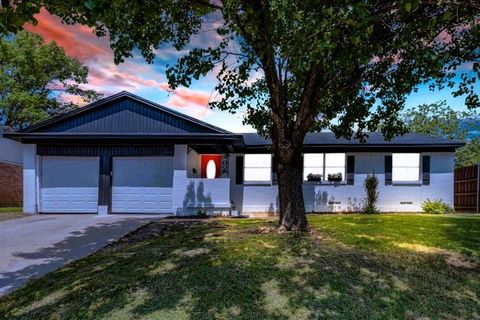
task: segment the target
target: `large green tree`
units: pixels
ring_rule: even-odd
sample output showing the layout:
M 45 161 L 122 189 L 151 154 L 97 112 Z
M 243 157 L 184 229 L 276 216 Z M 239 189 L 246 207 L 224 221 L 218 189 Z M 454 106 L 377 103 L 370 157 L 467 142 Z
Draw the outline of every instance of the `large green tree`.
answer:
M 409 132 L 414 132 L 426 134 L 444 138 L 455 139 L 463 141 L 467 144 L 456 151 L 455 167 L 462 167 L 480 163 L 480 141 L 478 135 L 480 131 L 480 117 L 478 112 L 472 110 L 468 111 L 458 111 L 447 105 L 445 100 L 430 104 L 423 104 L 407 110 L 403 113 L 402 118 L 406 125 Z
M 219 42 L 209 47 L 196 46 L 167 70 L 170 87 L 186 86 L 218 67 L 217 86 L 221 99 L 210 104 L 215 107 L 233 112 L 241 108 L 247 108 L 246 123 L 253 125 L 259 132 L 272 139 L 272 150 L 277 168 L 280 209 L 280 229 L 307 230 L 302 189 L 302 146 L 306 132 L 329 128 L 338 136 L 364 138 L 364 131 L 376 129 L 381 120 L 383 133 L 387 139 L 406 131 L 398 116 L 404 105 L 405 99 L 419 84 L 428 83 L 434 88 L 449 86 L 456 95 L 465 95 L 468 107 L 477 107 L 480 103 L 471 83 L 478 77 L 480 54 L 480 6 L 478 1 L 429 0 L 374 1 L 334 0 L 167 0 L 143 1 L 113 0 L 63 1 L 53 0 L 3 1 L 2 28 L 7 31 L 17 31 L 25 21 L 34 22 L 33 14 L 43 6 L 50 12 L 59 16 L 67 23 L 81 23 L 95 28 L 97 36 L 109 35 L 116 62 L 121 62 L 137 48 L 150 63 L 161 45 L 171 45 L 180 50 L 188 46 L 191 40 L 212 28 L 211 20 Z M 473 72 L 463 72 L 465 62 L 473 63 Z M 460 81 L 452 81 L 460 73 Z
M 53 42 L 46 44 L 40 36 L 22 31 L 13 36 L 6 36 L 0 39 L 0 117 L 5 125 L 18 129 L 22 127 L 45 119 L 51 116 L 78 107 L 75 103 L 61 100 L 62 93 L 79 96 L 87 102 L 97 99 L 99 95 L 94 91 L 81 89 L 80 85 L 87 83 L 88 69 L 73 58 L 66 55 L 63 49 Z

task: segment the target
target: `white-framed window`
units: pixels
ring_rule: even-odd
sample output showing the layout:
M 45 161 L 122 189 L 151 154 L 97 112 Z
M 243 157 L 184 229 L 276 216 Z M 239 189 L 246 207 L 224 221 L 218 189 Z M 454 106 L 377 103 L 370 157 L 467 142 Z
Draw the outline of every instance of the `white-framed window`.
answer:
M 303 158 L 304 166 L 303 172 L 304 180 L 305 181 L 307 181 L 310 174 L 315 175 L 322 175 L 322 179 L 323 181 L 324 169 L 324 154 L 322 153 L 313 153 L 309 154 L 304 154 Z
M 395 182 L 420 181 L 420 153 L 392 153 L 392 181 Z
M 263 183 L 271 181 L 271 168 L 272 160 L 270 154 L 245 154 L 244 159 L 244 181 L 247 182 L 263 182 Z
M 334 175 L 337 174 L 341 174 L 342 180 L 345 180 L 345 153 L 329 153 L 325 154 L 325 179 L 328 179 L 328 175 L 330 174 Z
M 322 176 L 321 181 L 328 181 L 328 174 L 332 175 L 341 174 L 342 180 L 345 180 L 346 176 L 345 172 L 346 155 L 345 153 L 308 153 L 304 155 L 304 169 L 303 173 L 304 177 L 304 182 L 308 180 L 308 174 L 320 175 Z

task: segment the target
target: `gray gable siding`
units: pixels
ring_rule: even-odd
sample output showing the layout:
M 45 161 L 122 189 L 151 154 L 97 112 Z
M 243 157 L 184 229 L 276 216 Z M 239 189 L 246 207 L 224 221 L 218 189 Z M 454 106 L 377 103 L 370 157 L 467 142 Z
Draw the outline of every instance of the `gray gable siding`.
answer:
M 212 129 L 199 125 L 188 120 L 163 111 L 127 97 L 123 97 L 112 101 L 74 117 L 68 118 L 39 129 L 37 132 L 55 132 L 78 133 L 216 133 Z

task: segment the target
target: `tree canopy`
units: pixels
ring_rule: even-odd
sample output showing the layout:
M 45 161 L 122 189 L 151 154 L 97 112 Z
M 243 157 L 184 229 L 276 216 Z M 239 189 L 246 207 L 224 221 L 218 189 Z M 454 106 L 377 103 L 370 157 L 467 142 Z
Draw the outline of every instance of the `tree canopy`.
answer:
M 464 147 L 460 148 L 456 151 L 455 167 L 459 168 L 474 165 L 480 164 L 480 138 L 474 138 L 469 140 Z
M 407 131 L 426 134 L 439 137 L 451 139 L 455 139 L 464 141 L 468 140 L 470 133 L 480 131 L 480 116 L 477 111 L 473 110 L 467 111 L 458 111 L 447 105 L 446 101 L 439 101 L 439 102 L 428 104 L 423 104 L 407 110 L 402 114 L 402 118 L 407 127 Z
M 86 103 L 100 97 L 95 91 L 81 89 L 80 85 L 87 83 L 88 69 L 76 60 L 67 56 L 62 48 L 53 43 L 45 44 L 40 36 L 22 31 L 13 36 L 0 38 L 0 119 L 4 118 L 2 123 L 17 129 L 45 119 L 51 116 L 78 107 L 75 103 L 62 100 L 59 92 L 81 97 Z
M 235 0 L 213 1 L 149 1 L 135 2 L 123 0 L 57 1 L 14 1 L 12 5 L 4 5 L 1 32 L 18 31 L 26 21 L 35 23 L 34 15 L 43 5 L 51 12 L 63 18 L 66 23 L 79 23 L 94 27 L 97 36 L 109 35 L 117 64 L 132 55 L 133 49 L 139 49 L 149 63 L 153 61 L 157 49 L 163 44 L 169 43 L 179 50 L 188 45 L 191 39 L 203 31 L 202 26 L 213 20 L 219 21 L 216 31 L 220 40 L 215 47 L 195 48 L 167 70 L 171 87 L 188 84 L 220 65 L 217 88 L 223 98 L 210 104 L 225 110 L 234 111 L 240 107 L 248 107 L 246 122 L 269 135 L 273 124 L 286 129 L 319 130 L 327 127 L 340 135 L 350 137 L 354 127 L 360 136 L 365 129 L 374 129 L 381 119 L 388 119 L 388 126 L 384 126 L 385 134 L 390 137 L 404 130 L 396 117 L 403 106 L 406 96 L 420 84 L 428 82 L 434 88 L 452 87 L 455 95 L 465 95 L 467 107 L 477 107 L 480 103 L 472 84 L 478 76 L 480 15 L 480 6 L 477 1 L 425 1 L 415 0 L 393 1 L 292 1 L 255 1 Z M 460 72 L 458 68 L 467 62 L 472 64 L 472 72 Z M 453 81 L 460 73 L 461 81 Z
M 467 111 L 456 111 L 444 101 L 440 101 L 432 104 L 422 104 L 417 107 L 406 110 L 402 116 L 408 131 L 426 134 L 444 138 L 455 139 L 463 141 L 467 144 L 463 147 L 459 148 L 456 152 L 455 167 L 462 167 L 480 163 L 480 142 L 479 138 L 480 128 L 480 115 L 475 110 Z
M 422 84 L 429 84 L 432 89 L 450 88 L 455 96 L 464 96 L 468 108 L 479 107 L 480 101 L 474 87 L 480 72 L 480 5 L 477 0 L 455 1 L 444 0 L 432 1 L 410 0 L 389 1 L 319 0 L 226 0 L 220 1 L 198 0 L 155 1 L 101 0 L 76 1 L 38 0 L 18 1 L 4 3 L 1 31 L 17 31 L 25 21 L 35 22 L 33 15 L 42 7 L 59 16 L 67 23 L 79 23 L 93 27 L 98 36 L 108 35 L 117 64 L 132 55 L 132 50 L 139 50 L 149 63 L 154 60 L 156 50 L 167 43 L 179 50 L 189 47 L 189 52 L 166 70 L 170 87 L 186 86 L 213 70 L 217 71 L 219 100 L 211 101 L 211 106 L 234 113 L 240 108 L 246 108 L 245 121 L 271 140 L 278 178 L 281 228 L 305 230 L 307 225 L 303 203 L 301 156 L 303 141 L 307 132 L 331 129 L 337 136 L 365 138 L 365 131 L 375 130 L 381 122 L 382 131 L 387 139 L 407 131 L 399 116 L 404 106 L 406 97 Z M 216 44 L 191 46 L 191 41 L 209 29 L 216 31 Z

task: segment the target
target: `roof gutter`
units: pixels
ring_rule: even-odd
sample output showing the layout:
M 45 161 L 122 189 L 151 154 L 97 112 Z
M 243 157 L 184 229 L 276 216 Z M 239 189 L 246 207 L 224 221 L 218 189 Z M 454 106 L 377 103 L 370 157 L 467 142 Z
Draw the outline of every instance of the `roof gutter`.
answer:
M 111 143 L 122 144 L 135 142 L 144 143 L 176 143 L 205 144 L 224 144 L 241 143 L 243 146 L 243 139 L 241 135 L 227 134 L 144 134 L 106 134 L 72 133 L 68 134 L 62 133 L 17 133 L 4 134 L 6 138 L 24 143 L 82 143 L 86 144 L 99 143 Z

